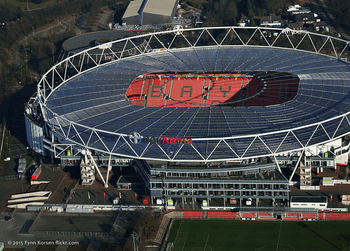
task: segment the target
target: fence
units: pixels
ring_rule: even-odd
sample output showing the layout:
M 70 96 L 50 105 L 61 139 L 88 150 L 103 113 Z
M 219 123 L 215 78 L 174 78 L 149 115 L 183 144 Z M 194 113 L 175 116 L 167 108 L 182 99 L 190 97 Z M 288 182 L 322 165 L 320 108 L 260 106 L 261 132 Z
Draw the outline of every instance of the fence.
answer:
M 338 179 L 334 179 L 334 184 L 350 184 L 350 180 L 344 180 Z
M 69 231 L 58 231 L 40 230 L 34 230 L 36 231 L 31 231 L 31 234 L 43 236 L 73 236 L 92 237 L 109 237 L 109 233 L 107 232 L 87 232 Z
M 0 176 L 0 180 L 14 180 L 23 178 L 25 176 L 15 175 L 7 175 L 5 176 Z

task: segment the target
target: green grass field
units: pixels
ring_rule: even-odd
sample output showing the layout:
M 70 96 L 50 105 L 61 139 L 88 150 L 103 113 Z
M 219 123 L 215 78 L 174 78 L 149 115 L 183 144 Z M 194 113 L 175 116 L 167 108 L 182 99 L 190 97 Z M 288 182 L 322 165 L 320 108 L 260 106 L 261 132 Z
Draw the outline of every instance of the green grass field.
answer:
M 326 222 L 316 221 L 312 222 L 302 221 L 294 221 L 292 222 L 280 221 L 269 222 L 257 221 L 215 220 L 175 220 L 167 242 L 175 244 L 171 251 L 193 251 L 197 250 L 206 251 L 224 251 L 228 250 L 239 251 L 320 251 L 331 251 L 335 250 L 350 251 L 350 222 Z

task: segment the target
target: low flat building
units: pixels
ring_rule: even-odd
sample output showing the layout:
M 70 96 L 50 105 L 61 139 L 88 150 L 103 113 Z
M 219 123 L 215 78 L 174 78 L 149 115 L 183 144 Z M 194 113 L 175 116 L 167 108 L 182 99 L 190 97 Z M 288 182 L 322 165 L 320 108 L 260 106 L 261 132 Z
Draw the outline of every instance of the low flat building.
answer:
M 140 25 L 157 24 L 168 23 L 172 21 L 175 15 L 179 1 L 180 0 L 136 0 L 130 2 L 122 18 L 122 22 L 128 25 Z
M 283 24 L 281 16 L 264 16 L 260 17 L 260 26 L 267 27 L 273 27 L 277 28 L 282 27 L 282 23 Z
M 313 13 L 304 13 L 300 14 L 296 14 L 295 17 L 295 22 L 300 23 L 308 24 L 312 24 L 315 23 L 315 17 Z
M 328 198 L 325 196 L 292 196 L 290 202 L 290 207 L 293 208 L 304 208 L 321 209 L 325 209 L 327 208 Z

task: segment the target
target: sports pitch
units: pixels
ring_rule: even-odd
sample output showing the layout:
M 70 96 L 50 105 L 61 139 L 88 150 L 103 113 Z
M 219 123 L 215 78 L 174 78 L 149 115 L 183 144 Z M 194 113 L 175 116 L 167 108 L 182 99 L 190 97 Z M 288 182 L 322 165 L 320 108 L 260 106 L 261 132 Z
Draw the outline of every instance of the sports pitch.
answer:
M 248 221 L 226 220 L 175 220 L 167 242 L 175 244 L 171 251 L 192 251 L 196 250 L 207 251 L 224 251 L 228 250 L 239 251 L 312 251 L 331 251 L 335 250 L 350 251 L 350 222 L 324 222 L 316 221 L 312 222 L 304 221 L 295 221 L 291 222 L 281 221 Z

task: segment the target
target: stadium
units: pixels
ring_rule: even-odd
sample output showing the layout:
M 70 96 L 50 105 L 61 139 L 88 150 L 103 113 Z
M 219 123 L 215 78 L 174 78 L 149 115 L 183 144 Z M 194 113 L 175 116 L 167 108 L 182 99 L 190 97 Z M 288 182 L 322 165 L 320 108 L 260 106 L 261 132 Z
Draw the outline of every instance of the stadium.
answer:
M 349 42 L 338 38 L 309 32 L 284 29 L 253 27 L 208 27 L 182 30 L 178 29 L 135 36 L 109 42 L 96 55 L 96 48 L 87 49 L 66 58 L 55 65 L 41 78 L 36 93 L 26 105 L 26 123 L 28 144 L 38 153 L 44 155 L 50 154 L 68 165 L 79 162 L 90 165 L 92 170 L 96 171 L 104 185 L 108 187 L 109 171 L 104 178 L 99 169 L 104 167 L 110 171 L 115 165 L 130 163 L 142 181 L 141 185 L 152 199 L 165 198 L 171 207 L 174 200 L 184 205 L 188 198 L 203 205 L 215 198 L 224 204 L 235 203 L 258 206 L 262 203 L 289 205 L 289 186 L 296 172 L 300 175 L 300 187 L 312 187 L 310 168 L 334 168 L 337 164 L 347 164 L 348 144 L 343 138 L 350 132 L 350 93 Z M 87 178 L 82 180 L 87 184 L 93 182 L 94 178 Z

